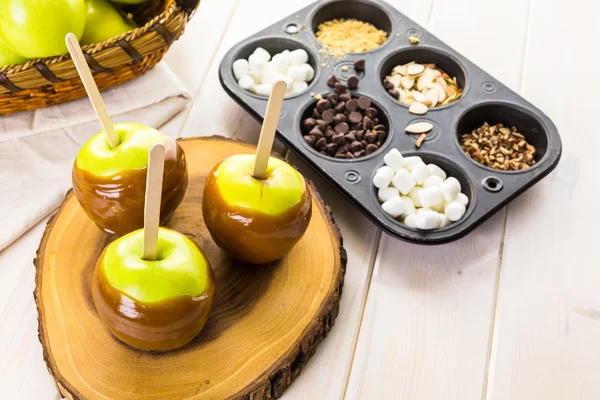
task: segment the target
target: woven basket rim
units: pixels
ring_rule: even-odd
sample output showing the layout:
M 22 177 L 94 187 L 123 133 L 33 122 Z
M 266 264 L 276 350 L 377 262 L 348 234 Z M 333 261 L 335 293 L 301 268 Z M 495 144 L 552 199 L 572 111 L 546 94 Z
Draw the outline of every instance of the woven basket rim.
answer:
M 157 23 L 163 23 L 176 13 L 182 9 L 180 5 L 176 2 L 172 2 L 166 9 L 151 19 L 145 24 L 130 31 L 125 32 L 106 41 L 99 43 L 87 45 L 82 47 L 83 51 L 88 54 L 93 55 L 109 48 L 116 46 L 118 41 L 123 41 L 130 42 L 142 36 L 152 29 Z M 69 53 L 60 56 L 32 59 L 23 64 L 17 64 L 0 66 L 0 73 L 4 74 L 9 77 L 13 74 L 19 73 L 27 70 L 33 68 L 35 64 L 42 63 L 46 65 L 51 65 L 71 58 Z

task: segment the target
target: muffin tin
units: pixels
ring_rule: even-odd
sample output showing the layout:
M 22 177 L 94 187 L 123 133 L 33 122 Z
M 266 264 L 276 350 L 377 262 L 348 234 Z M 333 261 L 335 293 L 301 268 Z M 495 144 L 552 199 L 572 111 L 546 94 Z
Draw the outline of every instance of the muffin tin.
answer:
M 236 59 L 247 58 L 259 45 L 272 53 L 301 48 L 309 53 L 309 62 L 317 72 L 306 93 L 286 97 L 279 120 L 278 137 L 344 195 L 369 218 L 387 233 L 402 240 L 422 244 L 441 244 L 461 238 L 547 175 L 557 166 L 561 155 L 562 145 L 556 127 L 545 114 L 391 6 L 379 0 L 333 0 L 317 2 L 289 16 L 234 46 L 223 58 L 219 71 L 221 84 L 230 96 L 259 121 L 263 120 L 268 98 L 252 94 L 239 87 L 233 75 L 232 64 Z M 409 228 L 385 214 L 381 208 L 372 181 L 376 169 L 383 165 L 383 155 L 395 147 L 405 155 L 418 155 L 427 163 L 435 163 L 460 181 L 463 191 L 470 199 L 466 214 L 461 220 L 441 229 L 425 231 Z M 301 123 L 310 113 L 317 100 L 311 94 L 325 96 L 333 91 L 325 82 L 334 73 L 343 82 L 354 73 L 360 77 L 360 83 L 353 95 L 368 95 L 389 127 L 389 137 L 374 154 L 353 160 L 337 159 L 323 155 L 307 145 L 303 138 Z M 462 97 L 453 103 L 432 109 L 422 116 L 410 114 L 408 108 L 389 95 L 382 85 L 383 78 L 390 73 L 393 67 L 411 61 L 437 64 L 451 76 L 456 77 L 463 90 Z M 491 124 L 502 123 L 507 126 L 515 126 L 537 150 L 536 165 L 526 170 L 508 172 L 496 170 L 480 165 L 463 152 L 459 144 L 459 136 L 487 122 Z M 350 53 L 342 60 L 320 53 L 322 46 L 314 35 L 319 23 L 335 18 L 355 18 L 372 24 L 388 33 L 388 40 L 377 49 L 362 53 Z M 419 150 L 415 148 L 417 136 L 405 134 L 405 127 L 419 121 L 431 122 L 434 127 Z M 355 73 L 352 62 L 359 59 L 366 59 L 365 73 Z M 418 36 L 421 42 L 415 46 L 409 43 L 408 36 Z

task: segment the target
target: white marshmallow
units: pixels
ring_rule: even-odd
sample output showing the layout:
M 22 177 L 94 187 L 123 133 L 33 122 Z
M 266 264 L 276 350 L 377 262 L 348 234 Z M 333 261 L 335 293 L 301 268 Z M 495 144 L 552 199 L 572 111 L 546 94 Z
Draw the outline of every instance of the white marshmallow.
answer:
M 311 65 L 309 64 L 304 64 L 300 66 L 304 68 L 306 72 L 306 76 L 305 81 L 308 82 L 312 81 L 313 77 L 314 79 L 315 72 Z
M 290 52 L 291 51 L 287 49 L 283 51 L 279 54 L 281 54 L 285 56 L 289 56 Z
M 273 84 L 275 81 L 275 79 L 279 72 L 273 63 L 273 62 L 270 61 L 265 63 L 262 73 L 261 78 L 261 83 L 266 84 Z
M 425 163 L 419 163 L 412 169 L 411 174 L 415 179 L 417 183 L 417 184 L 422 185 L 425 181 L 430 175 L 430 172 L 428 168 Z
M 373 179 L 373 183 L 377 188 L 381 188 L 388 187 L 392 181 L 394 176 L 394 172 L 392 168 L 387 166 L 382 166 L 384 167 L 379 168 L 376 173 Z
M 396 149 L 395 148 L 391 150 L 384 156 L 384 161 L 387 166 L 389 166 L 394 169 L 395 172 L 398 172 L 401 168 L 402 170 L 403 162 L 403 157 L 401 153 Z
M 393 187 L 383 187 L 378 189 L 378 200 L 382 203 L 387 201 L 395 197 L 399 196 L 399 191 L 397 188 Z
M 427 167 L 429 168 L 431 175 L 438 176 L 443 180 L 445 180 L 447 176 L 444 170 L 442 169 L 438 166 L 434 164 L 428 164 Z
M 257 47 L 253 53 L 253 54 L 263 60 L 264 60 L 265 63 L 271 59 L 271 56 L 269 52 L 263 48 L 259 47 Z
M 308 89 L 308 85 L 306 82 L 302 81 L 294 81 L 292 84 L 292 92 L 290 93 L 296 94 L 301 93 L 307 90 Z
M 431 209 L 432 211 L 439 212 L 443 212 L 441 211 L 444 206 L 444 204 L 443 202 L 435 205 L 432 205 L 428 208 Z
M 259 84 L 257 85 L 256 85 L 254 90 L 257 95 L 268 96 L 269 96 L 271 91 L 272 85 L 270 84 Z
M 431 188 L 426 188 L 419 192 L 419 196 L 422 206 L 426 208 L 430 208 L 437 207 L 441 206 L 442 202 L 442 195 L 440 189 L 437 187 L 429 187 Z
M 415 207 L 423 207 L 421 202 L 420 200 L 419 193 L 424 189 L 420 187 L 415 187 L 409 192 L 408 197 L 410 197 Z
M 278 81 L 282 81 L 286 82 L 286 94 L 292 94 L 294 93 L 294 89 L 293 85 L 295 82 L 290 78 L 289 77 L 279 74 L 275 77 L 275 81 L 274 83 Z
M 248 58 L 249 68 L 251 75 L 262 77 L 266 62 L 265 60 L 258 55 L 253 54 Z
M 440 222 L 439 228 L 442 228 L 451 224 L 452 223 L 446 215 L 441 213 L 438 213 L 441 223 Z
M 292 51 L 289 53 L 289 57 L 288 57 L 291 65 L 294 66 L 298 66 L 300 65 L 308 62 L 308 55 L 306 51 L 302 49 L 299 49 Z
M 296 81 L 306 81 L 307 74 L 307 70 L 304 67 L 300 66 L 291 66 L 288 70 L 286 75 Z
M 395 197 L 387 201 L 382 204 L 382 208 L 386 213 L 394 218 L 398 217 L 406 210 L 406 206 L 400 197 Z
M 414 168 L 418 165 L 423 162 L 421 158 L 418 156 L 411 156 L 409 157 L 404 157 L 403 161 L 403 165 L 402 167 L 410 172 Z
M 441 225 L 441 220 L 438 213 L 433 211 L 426 211 L 420 213 L 416 215 L 415 223 L 417 228 L 424 230 L 431 230 L 436 229 Z
M 285 74 L 290 66 L 289 61 L 287 56 L 282 53 L 273 56 L 272 61 L 278 71 Z
M 238 83 L 240 87 L 248 91 L 254 91 L 255 85 L 255 83 L 251 76 L 246 75 L 240 79 Z
M 232 65 L 232 67 L 235 78 L 239 81 L 240 80 L 244 77 L 249 75 L 249 64 L 247 60 L 243 59 L 237 59 Z
M 404 221 L 404 224 L 410 227 L 415 228 L 417 227 L 416 222 L 417 215 L 415 214 L 411 214 L 407 216 Z
M 416 210 L 413 202 L 409 197 L 405 196 L 401 197 L 401 198 L 403 202 L 404 202 L 406 206 L 406 210 L 402 213 L 401 217 L 405 219 L 408 215 L 415 214 L 416 214 Z
M 420 208 L 416 209 L 416 214 L 419 214 L 425 212 L 429 212 L 434 211 L 429 208 Z
M 443 179 L 440 177 L 436 175 L 432 175 L 428 177 L 423 184 L 423 187 L 426 188 L 430 187 L 439 186 L 443 183 Z
M 469 198 L 463 193 L 459 193 L 457 196 L 456 201 L 458 201 L 462 203 L 463 205 L 467 206 L 469 203 Z
M 451 222 L 452 221 L 457 221 L 461 219 L 464 215 L 466 211 L 466 209 L 465 205 L 458 201 L 453 201 L 446 206 L 445 210 L 445 214 Z
M 457 179 L 453 177 L 448 177 L 439 187 L 444 197 L 445 201 L 450 202 L 454 200 L 461 191 L 461 187 L 460 183 Z
M 406 195 L 415 187 L 416 183 L 415 179 L 413 178 L 407 170 L 401 169 L 394 176 L 392 180 L 392 184 L 399 189 L 402 195 Z

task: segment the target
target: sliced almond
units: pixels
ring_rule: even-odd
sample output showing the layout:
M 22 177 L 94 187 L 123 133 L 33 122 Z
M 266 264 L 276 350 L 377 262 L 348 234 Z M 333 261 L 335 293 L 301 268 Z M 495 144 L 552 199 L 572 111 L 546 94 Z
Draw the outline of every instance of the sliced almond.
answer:
M 402 103 L 403 104 L 410 107 L 411 105 L 415 103 L 414 99 L 410 98 L 406 98 Z
M 417 122 L 406 127 L 405 130 L 407 133 L 414 134 L 421 134 L 430 132 L 433 128 L 433 124 L 426 122 Z
M 447 98 L 446 92 L 445 91 L 442 87 L 442 86 L 437 83 L 436 82 L 431 90 L 435 91 L 437 93 L 438 97 L 438 102 L 441 103 Z
M 420 40 L 418 37 L 414 36 L 409 36 L 408 38 L 410 43 L 413 45 L 419 44 Z
M 428 110 L 428 107 L 423 104 L 418 102 L 413 102 L 409 109 L 409 113 L 420 115 L 426 114 Z
M 436 90 L 432 89 L 433 90 L 428 90 L 426 94 L 425 95 L 426 98 L 432 102 L 430 103 L 432 103 L 430 107 L 436 107 L 437 104 L 439 100 L 438 99 L 438 94 Z
M 392 69 L 392 74 L 406 75 L 407 74 L 407 70 L 406 66 L 399 66 L 401 65 L 394 67 L 393 71 Z
M 421 103 L 427 106 L 427 107 L 431 107 L 432 105 L 432 101 L 426 98 L 422 101 L 419 102 Z
M 426 68 L 433 69 L 435 70 L 436 68 L 436 64 L 432 63 L 428 63 L 430 64 L 425 64 Z
M 442 104 L 443 105 L 449 104 L 449 103 L 457 100 L 461 97 L 462 91 L 463 90 L 458 90 L 454 95 L 447 98 Z
M 421 102 L 425 100 L 426 98 L 422 93 L 416 90 L 412 90 L 411 93 L 412 96 L 416 101 Z
M 401 75 L 394 75 L 386 77 L 388 78 L 386 79 L 391 82 L 396 88 L 400 87 L 401 83 L 402 77 Z
M 435 80 L 435 84 L 436 82 L 441 88 L 445 93 L 448 86 L 448 85 L 444 79 L 440 77 L 439 77 Z
M 422 74 L 425 70 L 425 66 L 424 66 L 421 64 L 414 64 L 407 67 L 407 71 L 408 75 L 415 76 Z
M 433 82 L 434 79 L 433 70 L 432 70 L 428 68 L 424 72 L 419 78 L 417 81 L 417 88 L 419 91 L 423 91 L 427 86 L 429 83 Z
M 441 70 L 435 69 L 434 72 L 434 76 L 437 80 L 437 78 L 442 76 L 442 72 L 439 71 Z
M 455 95 L 457 91 L 456 87 L 453 85 L 447 85 L 447 86 L 446 90 L 445 90 L 448 97 L 451 97 Z
M 413 78 L 409 76 L 405 76 L 401 78 L 401 86 L 406 89 L 409 90 L 414 86 L 415 82 L 414 78 Z

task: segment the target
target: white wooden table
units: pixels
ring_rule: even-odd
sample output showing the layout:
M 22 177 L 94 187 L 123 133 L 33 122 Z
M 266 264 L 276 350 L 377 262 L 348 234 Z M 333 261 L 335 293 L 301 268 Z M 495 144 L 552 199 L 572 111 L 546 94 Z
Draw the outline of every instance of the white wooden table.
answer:
M 541 108 L 555 121 L 562 135 L 564 151 L 559 169 L 467 237 L 452 244 L 434 247 L 413 246 L 384 235 L 304 165 L 303 172 L 314 180 L 331 207 L 341 228 L 349 258 L 341 310 L 334 329 L 302 373 L 285 394 L 283 399 L 570 399 L 600 400 L 600 263 L 598 195 L 600 133 L 596 119 L 600 114 L 600 80 L 597 73 L 600 60 L 600 3 L 594 0 L 388 0 L 390 3 Z M 164 127 L 164 131 L 184 137 L 217 134 L 257 141 L 260 126 L 227 96 L 218 83 L 217 70 L 221 57 L 234 43 L 304 6 L 312 0 L 204 0 L 183 37 L 170 51 L 165 60 L 194 95 L 194 104 Z M 34 273 L 32 261 L 45 225 L 44 220 L 0 254 L 0 399 L 59 399 L 45 366 L 37 336 L 37 321 L 33 297 Z

